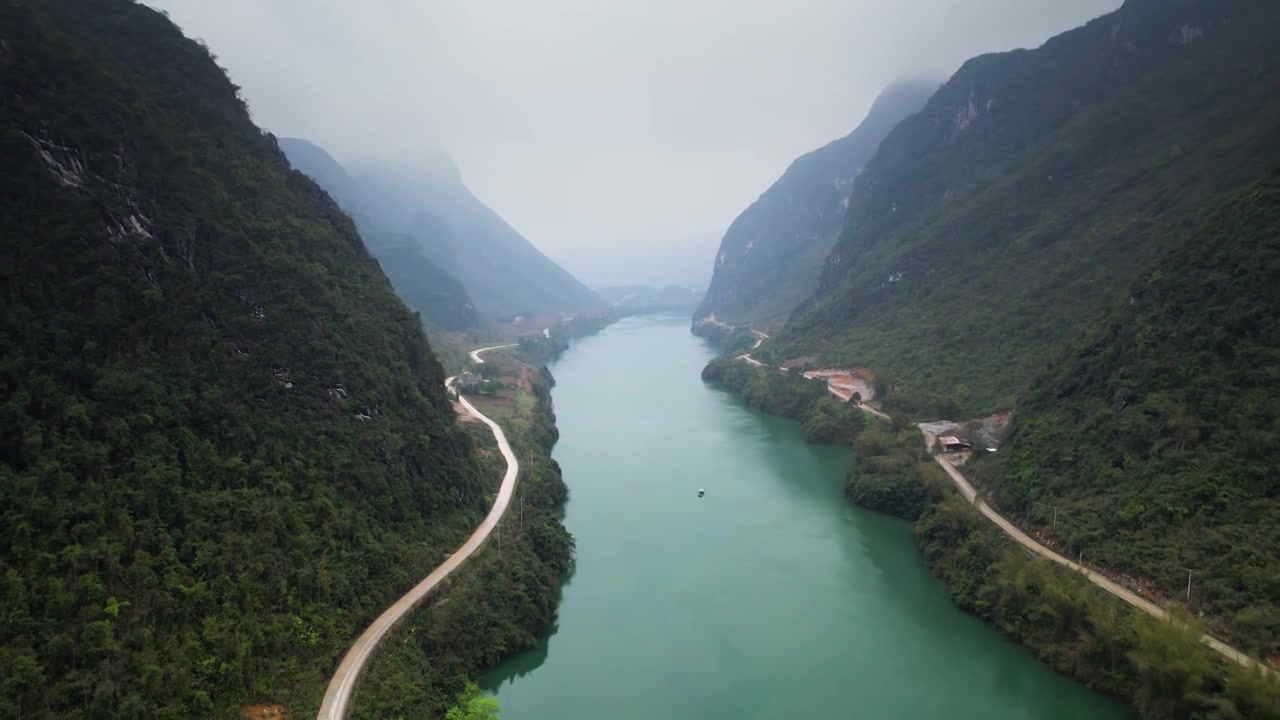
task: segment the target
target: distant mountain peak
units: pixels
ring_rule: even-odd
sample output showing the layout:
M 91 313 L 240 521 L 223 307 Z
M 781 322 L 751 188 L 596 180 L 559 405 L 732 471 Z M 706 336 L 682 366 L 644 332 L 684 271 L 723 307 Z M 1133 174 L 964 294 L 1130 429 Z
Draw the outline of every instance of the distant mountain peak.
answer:
M 460 280 L 475 307 L 488 316 L 543 315 L 599 311 L 605 307 L 603 300 L 534 246 L 467 189 L 457 164 L 444 151 L 409 153 L 395 161 L 355 163 L 352 172 L 339 174 L 326 163 L 317 163 L 316 173 L 336 178 L 336 186 L 329 191 L 348 199 L 371 224 L 385 231 L 411 237 L 433 263 Z M 316 146 L 296 144 L 292 140 L 282 143 L 287 152 L 303 152 L 308 158 L 315 154 Z
M 476 327 L 479 319 L 472 300 L 455 275 L 451 244 L 447 231 L 442 228 L 431 234 L 431 247 L 421 246 L 406 234 L 390 230 L 374 219 L 364 190 L 328 152 L 308 140 L 296 138 L 279 138 L 278 143 L 295 168 L 309 176 L 336 200 L 343 209 L 355 219 L 365 245 L 379 262 L 401 298 L 420 315 L 433 330 L 460 331 Z
M 911 79 L 894 82 L 879 93 L 861 124 L 848 135 L 797 158 L 777 181 L 731 224 L 717 252 L 712 280 L 696 316 L 701 319 L 714 313 L 722 320 L 736 324 L 748 324 L 764 329 L 779 327 L 816 286 L 827 254 L 835 243 L 848 205 L 848 198 L 856 178 L 881 141 L 899 121 L 920 109 L 939 84 L 936 80 Z

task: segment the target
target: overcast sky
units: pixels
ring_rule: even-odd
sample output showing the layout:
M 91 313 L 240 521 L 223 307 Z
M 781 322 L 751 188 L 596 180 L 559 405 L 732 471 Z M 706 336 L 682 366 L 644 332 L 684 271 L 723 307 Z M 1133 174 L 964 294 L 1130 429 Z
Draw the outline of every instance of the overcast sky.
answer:
M 949 76 L 971 55 L 1041 44 L 1044 40 L 1119 6 L 1119 0 L 541 0 L 150 0 L 148 4 L 167 11 L 189 36 L 203 39 L 242 89 L 257 122 L 278 135 L 312 139 L 343 161 L 386 159 L 442 148 L 456 160 L 470 189 L 545 252 L 593 287 L 632 282 L 706 284 L 720 237 L 732 219 L 772 183 L 795 157 L 853 130 L 881 88 L 900 76 Z

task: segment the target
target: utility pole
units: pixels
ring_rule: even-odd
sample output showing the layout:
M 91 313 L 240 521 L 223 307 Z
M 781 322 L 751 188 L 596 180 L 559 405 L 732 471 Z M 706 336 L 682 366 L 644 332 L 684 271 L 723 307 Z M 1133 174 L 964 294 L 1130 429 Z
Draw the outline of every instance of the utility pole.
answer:
M 1057 508 L 1056 505 L 1053 509 L 1053 529 L 1057 530 L 1056 529 L 1057 512 Z
M 523 513 L 524 493 L 520 497 L 520 528 L 523 532 Z
M 1186 600 L 1188 604 L 1190 599 L 1192 580 L 1192 570 L 1188 568 L 1188 580 L 1186 594 Z

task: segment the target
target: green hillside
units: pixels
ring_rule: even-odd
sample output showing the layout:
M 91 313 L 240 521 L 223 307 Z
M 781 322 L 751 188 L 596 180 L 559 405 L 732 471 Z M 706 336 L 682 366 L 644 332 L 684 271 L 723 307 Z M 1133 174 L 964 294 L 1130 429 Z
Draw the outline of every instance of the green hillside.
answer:
M 254 126 L 234 87 L 202 46 L 185 38 L 162 14 L 125 0 L 13 0 L 0 4 L 0 151 L 6 162 L 0 181 L 0 268 L 4 297 L 0 315 L 0 718 L 234 717 L 245 700 L 281 701 L 302 713 L 317 705 L 327 676 L 358 631 L 452 549 L 482 515 L 487 490 L 442 389 L 443 374 L 416 318 L 396 296 L 346 214 L 311 180 L 291 168 L 273 138 Z
M 1191 570 L 1191 606 L 1224 620 L 1227 629 L 1252 651 L 1280 655 L 1280 400 L 1275 392 L 1280 385 L 1280 172 L 1244 191 L 1198 223 L 1190 241 L 1129 289 L 1132 302 L 1120 305 L 1065 361 L 1039 380 L 1016 414 L 1013 434 L 1002 451 L 974 468 L 1002 511 L 1040 527 L 1050 528 L 1057 507 L 1057 537 L 1104 565 L 1153 580 L 1157 589 L 1181 600 Z
M 478 327 L 479 319 L 475 308 L 464 287 L 451 273 L 449 267 L 433 261 L 433 255 L 418 241 L 406 234 L 391 232 L 377 225 L 365 211 L 361 190 L 339 163 L 323 149 L 308 141 L 294 138 L 281 138 L 278 142 L 294 167 L 311 177 L 355 219 L 364 242 L 389 278 L 397 292 L 409 307 L 421 314 L 429 329 L 458 332 Z M 441 226 L 442 233 L 436 241 L 448 249 L 452 245 L 446 229 Z
M 695 314 L 695 321 L 714 314 L 723 322 L 769 330 L 782 326 L 793 309 L 814 292 L 826 258 L 838 238 L 853 182 L 884 137 L 904 118 L 921 109 L 938 84 L 933 82 L 910 81 L 892 84 L 877 97 L 863 122 L 849 135 L 796 159 L 781 177 L 731 224 L 720 245 L 709 290 Z
M 885 377 L 891 403 L 923 413 L 976 413 L 1012 407 L 1020 390 L 1105 308 L 1126 300 L 1130 281 L 1190 240 L 1195 218 L 1229 192 L 1258 179 L 1280 153 L 1280 43 L 1280 4 L 1240 0 L 1129 0 L 1120 10 L 1052 39 L 1041 48 L 979 57 L 968 62 L 915 114 L 890 133 L 854 184 L 846 225 L 827 261 L 818 290 L 762 354 L 775 360 L 817 353 L 825 364 L 867 364 Z

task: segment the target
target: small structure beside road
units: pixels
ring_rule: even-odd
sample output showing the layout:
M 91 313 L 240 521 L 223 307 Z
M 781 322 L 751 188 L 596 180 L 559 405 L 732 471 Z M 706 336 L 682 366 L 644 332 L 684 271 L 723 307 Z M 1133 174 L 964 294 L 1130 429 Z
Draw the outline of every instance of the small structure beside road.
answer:
M 944 453 L 967 451 L 971 449 L 971 443 L 967 440 L 958 436 L 952 435 L 938 437 L 938 445 Z

